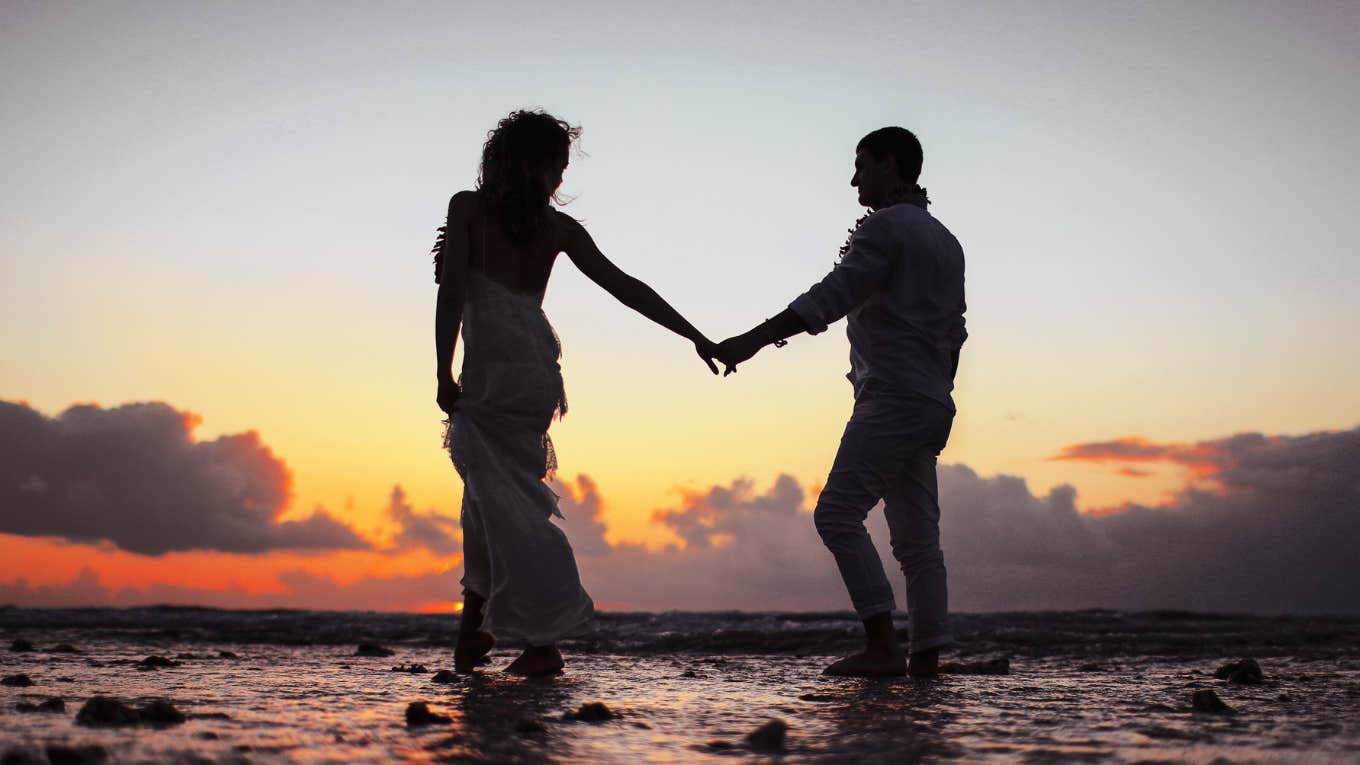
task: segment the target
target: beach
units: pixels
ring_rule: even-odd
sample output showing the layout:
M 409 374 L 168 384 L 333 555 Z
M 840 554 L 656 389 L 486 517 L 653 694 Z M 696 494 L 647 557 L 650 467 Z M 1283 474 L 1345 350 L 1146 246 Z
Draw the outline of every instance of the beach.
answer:
M 0 757 L 6 763 L 87 762 L 138 763 L 734 762 L 776 758 L 783 762 L 1176 762 L 1343 763 L 1360 761 L 1360 619 L 1097 611 L 957 615 L 958 650 L 947 655 L 951 671 L 934 680 L 829 678 L 819 672 L 831 659 L 854 648 L 858 627 L 850 613 L 782 614 L 719 613 L 601 614 L 595 637 L 563 646 L 568 669 L 556 678 L 524 679 L 498 672 L 518 652 L 513 644 L 497 647 L 488 666 L 473 675 L 437 674 L 450 669 L 457 616 L 172 608 L 39 610 L 0 608 L 0 705 Z M 113 698 L 143 718 L 114 725 L 83 708 L 95 697 Z M 1228 708 L 1208 711 L 1207 690 Z

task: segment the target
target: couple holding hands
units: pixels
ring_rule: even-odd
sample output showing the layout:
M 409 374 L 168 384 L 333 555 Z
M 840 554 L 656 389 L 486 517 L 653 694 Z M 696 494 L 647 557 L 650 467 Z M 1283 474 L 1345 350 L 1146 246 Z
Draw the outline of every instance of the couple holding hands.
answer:
M 556 642 L 590 633 L 594 604 L 582 587 L 570 543 L 555 522 L 557 498 L 544 481 L 557 465 L 547 428 L 567 407 L 559 362 L 561 346 L 540 306 L 557 256 L 563 252 L 592 282 L 648 319 L 688 339 L 716 375 L 720 361 L 729 374 L 768 345 L 782 345 L 795 334 L 817 334 L 847 316 L 854 408 L 812 518 L 837 564 L 856 612 L 865 625 L 865 649 L 830 664 L 826 674 L 934 676 L 940 649 L 950 643 L 945 565 L 940 547 L 936 458 L 947 442 L 956 408 L 951 395 L 965 333 L 964 256 L 955 236 L 928 212 L 926 190 L 918 185 L 922 147 L 911 131 L 891 126 L 870 132 L 857 144 L 851 185 L 869 212 L 857 222 L 834 269 L 774 317 L 719 344 L 712 343 L 647 285 L 623 272 L 601 253 L 582 224 L 553 207 L 578 129 L 542 111 L 517 111 L 500 121 L 484 145 L 477 188 L 451 197 L 446 224 L 434 246 L 439 407 L 449 416 L 444 443 L 463 482 L 464 605 L 455 655 L 455 669 L 469 672 L 486 659 L 497 633 L 521 636 L 529 646 L 505 670 L 526 675 L 554 674 L 565 665 Z M 884 501 L 893 554 L 906 578 L 909 644 L 904 651 L 892 627 L 895 597 L 863 521 L 880 500 Z M 456 383 L 450 369 L 459 334 L 465 347 L 462 371 Z

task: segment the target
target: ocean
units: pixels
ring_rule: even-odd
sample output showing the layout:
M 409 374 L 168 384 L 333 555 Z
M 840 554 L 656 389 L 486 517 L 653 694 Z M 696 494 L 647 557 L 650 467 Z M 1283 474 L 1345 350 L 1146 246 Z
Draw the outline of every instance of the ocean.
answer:
M 561 645 L 568 666 L 561 676 L 527 680 L 497 671 L 519 652 L 512 642 L 496 648 L 487 667 L 473 674 L 449 676 L 457 616 L 443 615 L 157 607 L 125 609 L 0 609 L 0 763 L 725 763 L 765 761 L 792 763 L 1360 763 L 1360 617 L 1255 616 L 1178 612 L 1073 611 L 954 615 L 957 649 L 944 657 L 953 670 L 934 680 L 830 678 L 819 673 L 833 658 L 856 649 L 860 628 L 852 613 L 600 613 L 595 636 Z M 102 725 L 98 710 L 134 709 L 123 725 Z

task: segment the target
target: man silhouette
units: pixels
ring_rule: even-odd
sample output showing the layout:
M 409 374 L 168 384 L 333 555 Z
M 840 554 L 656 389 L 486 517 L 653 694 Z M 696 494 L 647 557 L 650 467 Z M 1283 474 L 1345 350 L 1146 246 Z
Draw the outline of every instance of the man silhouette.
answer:
M 960 245 L 947 228 L 927 212 L 926 190 L 917 185 L 923 152 L 915 135 L 901 127 L 885 127 L 867 134 L 857 145 L 852 187 L 857 188 L 859 202 L 871 209 L 851 234 L 834 269 L 775 317 L 720 344 L 717 356 L 731 371 L 765 346 L 802 332 L 816 334 L 847 315 L 855 406 L 814 514 L 815 527 L 833 554 L 856 611 L 865 625 L 865 649 L 827 666 L 826 675 L 936 675 L 940 648 L 952 642 L 948 621 L 946 572 L 940 547 L 936 460 L 947 441 L 956 409 L 951 395 L 961 347 L 965 339 L 964 258 Z M 891 623 L 895 597 L 863 522 L 878 500 L 884 500 L 893 553 L 906 577 L 909 627 L 909 660 L 898 643 Z

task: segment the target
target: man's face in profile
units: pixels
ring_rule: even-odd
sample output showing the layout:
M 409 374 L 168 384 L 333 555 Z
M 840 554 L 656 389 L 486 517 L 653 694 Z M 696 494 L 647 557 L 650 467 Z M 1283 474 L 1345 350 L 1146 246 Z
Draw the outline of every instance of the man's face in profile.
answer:
M 875 208 L 881 204 L 897 180 L 895 162 L 890 155 L 881 160 L 876 159 L 866 150 L 861 150 L 856 153 L 854 174 L 851 180 L 851 185 L 858 189 L 858 203 L 866 207 Z

